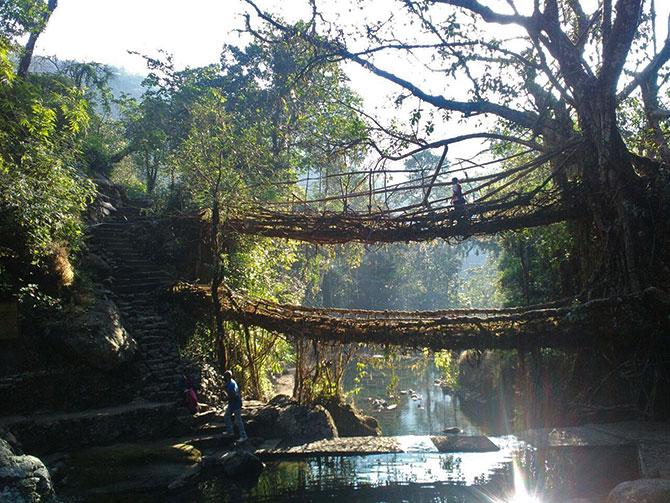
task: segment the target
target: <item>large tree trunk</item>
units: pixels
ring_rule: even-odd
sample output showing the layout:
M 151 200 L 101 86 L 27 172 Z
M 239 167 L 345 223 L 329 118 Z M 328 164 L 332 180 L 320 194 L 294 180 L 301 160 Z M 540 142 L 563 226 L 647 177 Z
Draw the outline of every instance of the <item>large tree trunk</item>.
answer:
M 54 10 L 56 9 L 58 1 L 56 0 L 49 0 L 43 18 L 42 24 L 34 31 L 30 33 L 29 38 L 18 66 L 17 75 L 22 78 L 26 77 L 31 63 L 37 40 L 45 28 Z
M 652 271 L 655 266 L 651 244 L 653 232 L 649 207 L 642 179 L 635 173 L 630 155 L 617 128 L 614 95 L 597 95 L 598 89 L 594 88 L 591 100 L 580 111 L 580 120 L 587 141 L 584 154 L 583 177 L 586 187 L 585 197 L 589 203 L 599 240 L 594 245 L 599 247 L 600 263 L 596 270 L 597 275 L 607 291 L 597 293 L 625 293 L 636 292 L 653 279 Z

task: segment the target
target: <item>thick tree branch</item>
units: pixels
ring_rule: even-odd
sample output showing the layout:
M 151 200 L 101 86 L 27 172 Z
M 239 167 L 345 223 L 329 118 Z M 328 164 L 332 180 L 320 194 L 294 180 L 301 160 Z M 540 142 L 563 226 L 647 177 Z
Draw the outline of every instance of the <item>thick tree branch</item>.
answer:
M 616 6 L 617 15 L 607 41 L 604 45 L 603 54 L 603 62 L 600 73 L 598 77 L 599 84 L 609 91 L 615 92 L 617 83 L 621 74 L 638 27 L 641 11 L 641 0 L 618 0 Z
M 483 100 L 470 102 L 464 102 L 448 99 L 444 96 L 429 94 L 411 82 L 385 70 L 381 69 L 369 61 L 353 54 L 342 48 L 337 51 L 348 59 L 357 63 L 374 74 L 400 86 L 422 100 L 438 108 L 459 112 L 467 116 L 485 113 L 493 114 L 527 128 L 536 128 L 541 117 L 532 112 L 515 110 L 501 105 Z
M 474 139 L 486 139 L 502 141 L 514 143 L 522 145 L 537 151 L 546 151 L 545 147 L 535 142 L 514 136 L 494 133 L 479 132 L 469 134 L 461 135 L 424 144 L 410 151 L 396 155 L 390 155 L 377 149 L 376 145 L 371 145 L 382 155 L 387 159 L 397 161 L 413 156 L 423 151 L 447 146 L 453 144 Z
M 528 31 L 531 37 L 537 37 L 559 64 L 563 77 L 568 84 L 574 90 L 582 96 L 586 93 L 586 84 L 590 79 L 588 68 L 584 63 L 580 51 L 562 29 L 556 0 L 545 0 L 545 10 L 542 17 L 543 21 L 541 28 L 547 33 L 548 38 L 539 32 Z
M 644 69 L 636 74 L 631 82 L 618 94 L 617 99 L 620 102 L 629 96 L 637 87 L 648 79 L 650 75 L 655 74 L 670 60 L 670 30 L 669 33 L 660 52 L 654 57 Z M 670 23 L 670 16 L 669 18 L 669 25 Z
M 487 23 L 506 24 L 514 24 L 529 28 L 535 26 L 535 18 L 515 14 L 509 15 L 496 12 L 474 0 L 436 0 L 435 3 L 451 5 L 463 8 L 482 17 Z

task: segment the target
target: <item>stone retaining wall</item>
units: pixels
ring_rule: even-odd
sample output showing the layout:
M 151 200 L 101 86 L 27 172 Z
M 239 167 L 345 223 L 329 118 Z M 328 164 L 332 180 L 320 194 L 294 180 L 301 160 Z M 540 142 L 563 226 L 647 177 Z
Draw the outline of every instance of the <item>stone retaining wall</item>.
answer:
M 0 425 L 13 433 L 21 444 L 24 450 L 38 455 L 56 451 L 68 451 L 84 447 L 181 435 L 187 433 L 190 427 L 190 415 L 184 415 L 186 409 L 170 404 L 138 401 L 127 405 L 113 408 L 86 411 L 82 413 L 64 414 L 40 416 L 20 416 L 0 418 Z

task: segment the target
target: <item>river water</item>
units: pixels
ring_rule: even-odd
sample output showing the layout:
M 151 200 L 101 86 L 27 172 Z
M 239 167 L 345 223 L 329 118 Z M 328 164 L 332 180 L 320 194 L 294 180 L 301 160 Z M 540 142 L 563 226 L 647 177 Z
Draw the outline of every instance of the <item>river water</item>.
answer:
M 205 481 L 177 497 L 195 501 L 321 502 L 326 501 L 361 502 L 441 502 L 445 503 L 484 502 L 563 502 L 575 498 L 586 498 L 590 501 L 602 501 L 615 483 L 637 477 L 636 450 L 617 448 L 561 449 L 537 450 L 504 431 L 506 422 L 490 416 L 490 410 L 480 412 L 477 418 L 468 416 L 461 405 L 458 394 L 439 385 L 444 376 L 434 363 L 431 355 L 417 354 L 391 358 L 374 355 L 352 363 L 345 377 L 345 388 L 361 411 L 378 419 L 384 435 L 421 435 L 441 434 L 445 428 L 459 428 L 465 435 L 487 435 L 500 448 L 499 452 L 444 454 L 432 452 L 343 457 L 324 457 L 295 461 L 270 462 L 258 481 L 232 486 L 222 478 Z M 514 410 L 512 416 L 524 415 Z
M 486 435 L 501 449 L 495 453 L 458 453 L 418 452 L 365 456 L 331 456 L 270 462 L 258 480 L 232 482 L 221 476 L 202 480 L 177 491 L 118 495 L 86 501 L 169 502 L 364 502 L 501 503 L 564 502 L 580 498 L 593 502 L 603 501 L 611 488 L 619 482 L 638 477 L 637 454 L 635 448 L 556 448 L 539 450 L 520 441 L 512 432 L 535 425 L 528 418 L 539 418 L 545 427 L 562 420 L 544 404 L 535 407 L 533 395 L 508 369 L 526 369 L 526 364 L 517 362 L 514 355 L 507 354 L 490 359 L 495 365 L 474 367 L 464 374 L 462 365 L 454 367 L 461 376 L 455 380 L 435 365 L 433 354 L 377 355 L 371 353 L 352 362 L 345 373 L 344 388 L 360 410 L 378 420 L 384 435 L 407 436 L 407 445 L 432 445 L 427 435 L 439 435 L 447 428 L 459 428 L 464 435 Z M 539 394 L 552 403 L 551 386 L 541 385 Z M 546 374 L 546 378 L 555 383 L 560 376 Z M 527 413 L 530 409 L 542 412 L 535 416 Z M 451 387 L 440 386 L 447 381 Z

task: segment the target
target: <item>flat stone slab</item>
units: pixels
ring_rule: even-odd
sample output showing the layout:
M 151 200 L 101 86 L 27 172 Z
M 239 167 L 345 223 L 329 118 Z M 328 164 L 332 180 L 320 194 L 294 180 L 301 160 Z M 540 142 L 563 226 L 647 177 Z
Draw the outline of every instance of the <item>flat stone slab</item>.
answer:
M 440 452 L 446 453 L 457 452 L 491 452 L 500 451 L 499 447 L 495 444 L 486 436 L 470 436 L 451 435 L 447 436 L 434 436 L 430 438 Z
M 383 437 L 372 436 L 360 437 L 343 437 L 318 441 L 296 446 L 285 447 L 263 448 L 257 450 L 256 455 L 264 459 L 292 459 L 309 457 L 366 455 L 396 453 L 449 452 L 491 452 L 500 450 L 491 440 L 483 436 L 455 436 L 405 436 Z

